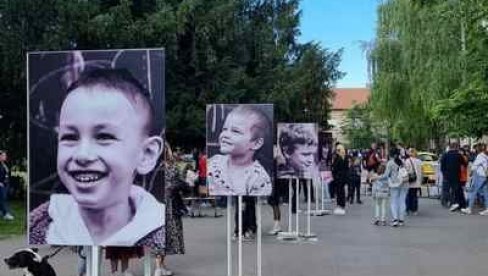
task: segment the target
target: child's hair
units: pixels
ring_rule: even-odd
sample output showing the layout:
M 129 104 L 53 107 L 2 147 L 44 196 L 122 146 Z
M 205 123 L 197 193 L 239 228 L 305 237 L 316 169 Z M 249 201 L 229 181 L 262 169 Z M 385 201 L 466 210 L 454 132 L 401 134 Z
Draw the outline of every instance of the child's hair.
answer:
M 313 128 L 308 127 L 302 124 L 287 124 L 282 130 L 279 139 L 279 145 L 282 152 L 291 155 L 295 150 L 297 145 L 305 145 L 309 146 L 318 145 L 318 141 L 317 136 L 314 132 Z
M 251 105 L 239 105 L 231 111 L 228 116 L 232 114 L 237 114 L 245 116 L 249 118 L 253 116 L 255 117 L 254 123 L 251 127 L 251 135 L 253 140 L 260 138 L 263 138 L 265 142 L 268 140 L 267 136 L 271 126 L 268 117 L 260 110 L 256 107 Z
M 150 94 L 132 75 L 127 69 L 95 69 L 82 74 L 79 79 L 72 84 L 67 90 L 67 94 L 80 87 L 92 88 L 98 86 L 116 90 L 121 92 L 134 106 L 144 110 L 147 119 L 143 129 L 148 136 L 158 135 L 158 131 L 155 125 L 155 113 L 154 108 L 150 99 Z

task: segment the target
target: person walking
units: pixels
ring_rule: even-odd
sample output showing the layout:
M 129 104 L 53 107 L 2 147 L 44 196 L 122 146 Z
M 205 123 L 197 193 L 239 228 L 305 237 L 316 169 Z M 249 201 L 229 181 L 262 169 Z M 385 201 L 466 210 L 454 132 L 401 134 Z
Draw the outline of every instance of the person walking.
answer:
M 460 171 L 460 185 L 461 187 L 459 196 L 460 200 L 460 209 L 464 209 L 467 207 L 467 203 L 465 195 L 465 190 L 466 184 L 468 180 L 468 171 L 469 159 L 468 152 L 464 147 L 460 152 L 463 160 L 462 161 Z
M 405 222 L 406 200 L 406 196 L 409 188 L 408 183 L 408 175 L 406 180 L 404 174 L 408 174 L 404 166 L 404 162 L 400 159 L 400 150 L 397 148 L 393 148 L 390 152 L 390 158 L 387 163 L 385 173 L 377 180 L 382 181 L 387 180 L 390 188 L 390 205 L 392 220 L 392 226 L 394 227 L 403 226 Z
M 175 165 L 175 159 L 172 150 L 168 143 L 165 144 L 164 155 L 165 159 L 164 166 L 165 191 L 164 195 L 166 204 L 165 213 L 165 248 L 153 248 L 153 253 L 155 256 L 155 269 L 154 276 L 169 276 L 174 275 L 172 271 L 168 269 L 165 260 L 166 255 L 185 254 L 182 217 L 187 211 L 181 195 L 183 193 L 190 193 L 190 185 L 184 181 Z
M 336 154 L 332 167 L 332 171 L 334 182 L 335 194 L 337 203 L 337 207 L 334 209 L 333 213 L 336 215 L 345 215 L 346 211 L 345 210 L 346 199 L 345 192 L 345 186 L 348 180 L 349 164 L 348 159 L 346 155 L 346 151 L 343 144 L 337 145 Z
M 9 169 L 6 163 L 7 161 L 7 155 L 6 151 L 0 150 L 0 214 L 4 220 L 13 220 L 14 216 L 11 213 L 10 208 L 8 204 L 8 189 L 9 185 L 10 173 Z
M 372 173 L 376 171 L 381 162 L 381 158 L 379 154 L 378 155 L 377 145 L 376 143 L 372 143 L 370 148 L 367 152 L 364 159 L 362 160 L 363 166 L 363 168 L 367 170 L 367 175 L 366 182 L 368 185 L 368 190 L 371 191 L 372 189 L 372 181 L 370 180 Z
M 486 144 L 480 144 L 479 147 L 480 152 L 477 156 L 471 168 L 472 186 L 471 193 L 469 194 L 468 207 L 460 210 L 466 214 L 471 214 L 472 212 L 477 195 L 479 193 L 483 196 L 484 200 L 484 208 L 486 209 L 478 214 L 483 215 L 488 215 L 488 186 L 487 182 L 488 170 L 488 149 Z
M 407 214 L 414 215 L 414 216 L 418 214 L 418 195 L 420 191 L 423 177 L 421 167 L 422 161 L 417 158 L 417 151 L 415 148 L 411 148 L 408 152 L 409 157 L 405 160 L 405 164 L 407 168 L 409 174 L 409 178 L 408 193 L 406 199 L 406 210 Z
M 362 204 L 361 198 L 360 197 L 361 175 L 362 171 L 361 168 L 361 164 L 360 157 L 358 152 L 354 152 L 351 156 L 352 156 L 350 160 L 349 174 L 348 191 L 348 196 L 347 196 L 350 204 L 354 204 L 354 198 L 356 198 L 356 203 L 358 204 Z
M 134 276 L 129 270 L 129 260 L 132 258 L 140 258 L 144 256 L 144 252 L 143 247 L 112 247 L 110 246 L 105 248 L 105 255 L 106 259 L 110 260 L 111 266 L 111 276 L 119 275 L 128 276 Z M 121 274 L 117 274 L 118 268 L 118 264 L 120 260 L 121 266 Z
M 380 225 L 387 226 L 387 219 L 386 208 L 388 200 L 389 194 L 389 190 L 387 178 L 383 177 L 382 180 L 378 180 L 385 174 L 385 166 L 381 164 L 377 169 L 377 173 L 373 171 L 371 175 L 371 181 L 373 181 L 372 194 L 374 214 L 373 221 L 373 225 L 379 226 Z
M 461 197 L 462 195 L 462 189 L 460 181 L 460 176 L 461 166 L 464 161 L 459 151 L 459 145 L 454 142 L 450 144 L 448 152 L 444 154 L 441 160 L 441 166 L 442 172 L 444 179 L 447 183 L 449 191 L 450 197 L 450 211 L 455 211 L 459 209 L 461 205 L 462 201 Z

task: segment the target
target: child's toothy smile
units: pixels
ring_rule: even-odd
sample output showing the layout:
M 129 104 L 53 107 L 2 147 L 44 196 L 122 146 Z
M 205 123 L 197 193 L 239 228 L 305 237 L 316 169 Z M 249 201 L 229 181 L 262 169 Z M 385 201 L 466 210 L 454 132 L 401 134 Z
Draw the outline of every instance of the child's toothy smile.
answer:
M 71 177 L 77 181 L 78 182 L 85 183 L 89 183 L 98 181 L 107 175 L 107 173 L 96 171 L 70 171 L 69 173 Z

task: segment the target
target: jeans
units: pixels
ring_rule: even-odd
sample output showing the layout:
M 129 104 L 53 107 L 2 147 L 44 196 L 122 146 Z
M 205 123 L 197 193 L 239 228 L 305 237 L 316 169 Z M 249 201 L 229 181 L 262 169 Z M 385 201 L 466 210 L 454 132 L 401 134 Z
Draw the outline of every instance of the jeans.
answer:
M 355 195 L 356 195 L 356 201 L 358 202 L 362 201 L 360 199 L 360 193 L 361 179 L 359 178 L 355 178 L 351 180 L 348 186 L 348 195 L 347 197 L 351 204 L 352 202 L 353 204 Z
M 375 198 L 373 199 L 374 207 L 374 216 L 375 220 L 387 221 L 386 220 L 386 207 L 388 199 L 386 198 Z
M 469 195 L 469 208 L 473 208 L 476 197 L 479 192 L 483 197 L 484 199 L 484 205 L 488 210 L 488 185 L 486 182 L 486 177 L 480 176 L 477 173 L 473 174 L 473 185 L 471 193 Z
M 393 220 L 404 220 L 406 208 L 406 196 L 409 188 L 405 185 L 399 187 L 390 189 L 390 203 L 391 213 Z
M 7 202 L 8 187 L 3 185 L 6 185 L 4 184 L 0 184 L 0 215 L 3 216 L 10 213 L 10 209 Z

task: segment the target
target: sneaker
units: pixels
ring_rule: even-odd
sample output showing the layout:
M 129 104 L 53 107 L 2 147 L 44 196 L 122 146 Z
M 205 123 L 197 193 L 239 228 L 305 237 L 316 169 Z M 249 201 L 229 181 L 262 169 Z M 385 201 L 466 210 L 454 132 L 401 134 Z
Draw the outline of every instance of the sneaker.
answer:
M 398 226 L 404 226 L 405 224 L 403 220 L 399 220 L 398 222 Z
M 162 276 L 163 274 L 162 273 L 162 269 L 158 268 L 156 270 L 155 268 L 154 275 L 155 276 Z
M 333 214 L 336 215 L 345 215 L 346 213 L 345 209 L 338 207 L 334 209 Z
M 469 207 L 467 208 L 461 209 L 461 212 L 465 214 L 470 215 L 472 212 L 470 208 Z
M 172 276 L 173 274 L 173 272 L 165 268 L 162 268 L 161 271 L 161 276 Z
M 379 226 L 380 222 L 379 220 L 374 220 L 372 224 L 376 226 Z
M 13 214 L 12 216 L 10 213 L 8 213 L 4 215 L 3 219 L 6 220 L 14 220 Z
M 267 233 L 271 235 L 276 235 L 280 232 L 282 232 L 282 230 L 279 224 L 277 225 L 275 224 L 272 230 L 271 230 Z
M 483 211 L 479 212 L 479 215 L 486 216 L 488 215 L 488 208 Z
M 449 210 L 449 211 L 454 212 L 455 211 L 460 207 L 459 204 L 456 203 L 456 204 L 451 205 L 451 206 Z
M 390 225 L 393 227 L 398 227 L 399 223 L 398 220 L 393 220 L 392 224 Z
M 249 242 L 254 240 L 255 236 L 252 232 L 246 232 L 243 237 L 243 241 L 245 242 Z
M 412 215 L 414 216 L 418 216 L 418 212 L 413 212 Z
M 385 220 L 381 222 L 382 226 L 387 226 L 387 221 Z

